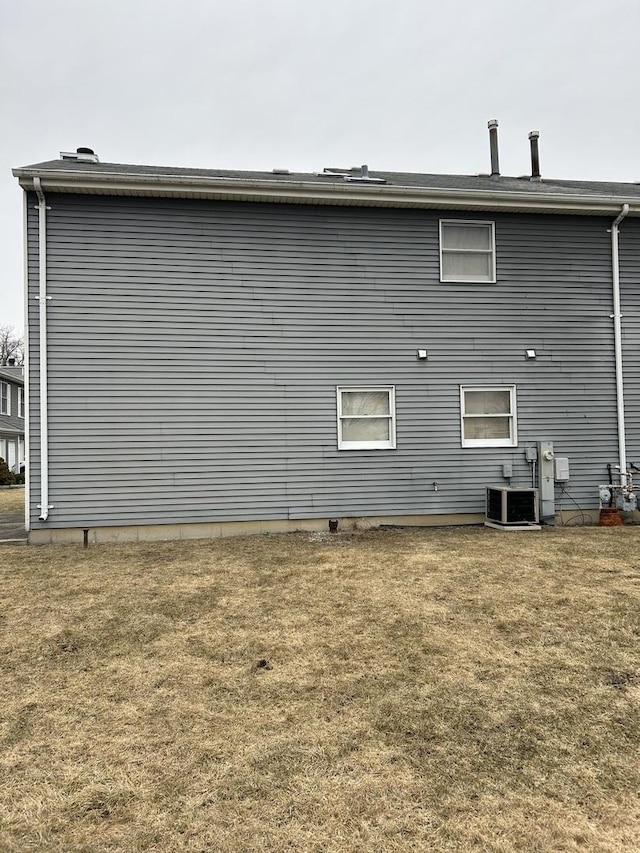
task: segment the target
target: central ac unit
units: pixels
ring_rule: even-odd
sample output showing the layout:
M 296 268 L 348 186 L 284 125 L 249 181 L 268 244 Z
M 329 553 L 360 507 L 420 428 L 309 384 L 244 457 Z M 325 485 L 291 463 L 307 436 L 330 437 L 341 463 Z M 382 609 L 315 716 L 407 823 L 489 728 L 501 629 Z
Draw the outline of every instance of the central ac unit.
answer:
M 486 512 L 485 525 L 502 529 L 538 529 L 539 514 L 538 509 L 538 490 L 534 488 L 519 488 L 503 486 L 486 488 Z

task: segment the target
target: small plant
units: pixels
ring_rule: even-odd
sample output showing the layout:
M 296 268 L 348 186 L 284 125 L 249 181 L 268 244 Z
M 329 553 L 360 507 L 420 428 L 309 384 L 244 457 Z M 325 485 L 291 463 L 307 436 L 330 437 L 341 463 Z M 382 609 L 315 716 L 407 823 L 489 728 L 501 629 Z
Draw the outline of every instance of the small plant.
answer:
M 16 481 L 15 475 L 11 472 L 5 460 L 0 457 L 0 486 L 5 485 L 14 485 Z

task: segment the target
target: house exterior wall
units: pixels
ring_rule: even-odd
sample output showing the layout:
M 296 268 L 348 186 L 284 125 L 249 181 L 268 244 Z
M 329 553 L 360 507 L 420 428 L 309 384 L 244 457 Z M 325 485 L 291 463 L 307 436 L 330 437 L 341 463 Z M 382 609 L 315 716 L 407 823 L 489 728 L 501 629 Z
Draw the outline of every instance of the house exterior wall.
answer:
M 28 203 L 31 504 L 31 529 L 223 523 L 352 517 L 463 516 L 483 512 L 485 485 L 505 484 L 503 464 L 513 464 L 512 486 L 532 484 L 524 449 L 542 439 L 554 441 L 556 454 L 570 457 L 571 479 L 558 507 L 597 506 L 597 485 L 606 479 L 606 464 L 617 460 L 609 218 L 513 214 L 456 214 L 420 210 L 102 197 L 48 194 L 48 294 L 50 518 L 40 523 L 37 288 L 38 240 L 35 198 Z M 336 431 L 336 386 L 392 385 L 396 388 L 397 449 L 338 451 Z M 442 284 L 439 279 L 439 218 L 495 221 L 498 281 L 493 284 Z M 459 385 L 517 386 L 518 447 L 512 448 L 461 448 Z M 638 222 L 630 219 L 621 230 L 625 360 L 637 390 L 640 368 L 637 317 L 626 317 L 626 303 L 637 303 Z M 629 458 L 640 458 L 637 391 L 629 394 Z M 428 349 L 427 361 L 416 360 L 417 348 Z M 526 348 L 536 349 L 537 360 L 525 360 Z

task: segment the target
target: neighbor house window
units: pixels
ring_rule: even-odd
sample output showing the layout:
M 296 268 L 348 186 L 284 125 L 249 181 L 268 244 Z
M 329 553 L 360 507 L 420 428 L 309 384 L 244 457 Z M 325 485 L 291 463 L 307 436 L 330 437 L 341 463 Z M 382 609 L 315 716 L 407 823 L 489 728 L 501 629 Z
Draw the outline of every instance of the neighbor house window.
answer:
M 344 450 L 373 449 L 392 449 L 396 447 L 395 428 L 395 390 L 393 386 L 337 387 L 338 449 Z
M 5 415 L 11 415 L 10 406 L 10 387 L 8 383 L 4 382 L 0 382 L 0 414 Z
M 24 418 L 24 388 L 20 387 L 18 390 L 18 417 Z
M 516 404 L 516 386 L 462 386 L 460 390 L 461 394 L 461 430 L 463 447 L 511 447 L 517 445 Z
M 464 220 L 440 220 L 440 244 L 441 282 L 495 282 L 495 231 L 493 222 L 468 221 Z

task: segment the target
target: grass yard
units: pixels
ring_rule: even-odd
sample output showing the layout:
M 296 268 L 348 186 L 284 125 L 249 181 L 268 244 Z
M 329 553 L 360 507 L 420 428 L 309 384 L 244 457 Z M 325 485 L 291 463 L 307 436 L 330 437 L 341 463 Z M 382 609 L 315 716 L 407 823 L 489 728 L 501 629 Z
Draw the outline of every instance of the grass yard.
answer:
M 477 529 L 374 531 L 356 535 L 292 534 L 200 542 L 3 549 L 0 622 L 1 688 L 0 849 L 6 853 L 140 851 L 207 853 L 392 853 L 396 851 L 637 851 L 640 829 L 640 529 L 571 528 L 519 534 Z
M 23 487 L 15 488 L 0 488 L 0 515 L 5 514 L 24 514 L 25 491 Z

